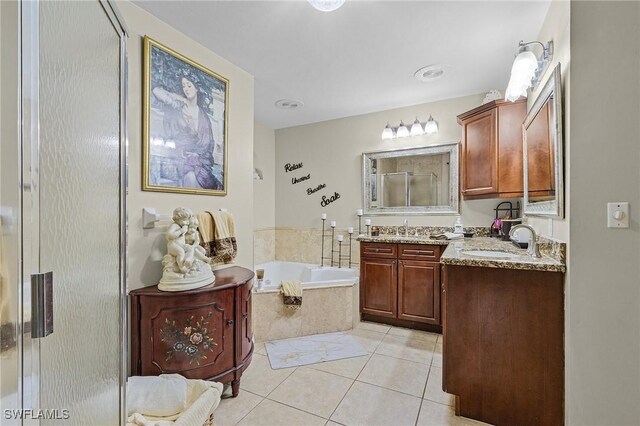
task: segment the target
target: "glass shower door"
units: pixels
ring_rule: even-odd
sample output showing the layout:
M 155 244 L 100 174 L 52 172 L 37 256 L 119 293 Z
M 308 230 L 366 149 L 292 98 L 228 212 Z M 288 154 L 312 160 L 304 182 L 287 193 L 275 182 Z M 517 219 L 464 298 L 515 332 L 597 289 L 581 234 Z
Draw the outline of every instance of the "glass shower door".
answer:
M 120 424 L 122 411 L 125 334 L 123 324 L 127 312 L 124 303 L 124 212 L 125 142 L 122 118 L 124 111 L 124 35 L 110 2 L 92 1 L 62 1 L 22 2 L 23 67 L 28 66 L 25 86 L 31 94 L 27 100 L 23 88 L 23 111 L 37 126 L 33 132 L 23 135 L 23 145 L 30 153 L 23 167 L 23 174 L 34 182 L 25 198 L 30 207 L 23 210 L 24 223 L 30 228 L 24 235 L 26 269 L 23 276 L 53 271 L 53 333 L 40 339 L 24 338 L 25 383 L 36 383 L 32 395 L 25 396 L 24 408 L 48 409 L 40 424 L 68 424 L 85 425 Z

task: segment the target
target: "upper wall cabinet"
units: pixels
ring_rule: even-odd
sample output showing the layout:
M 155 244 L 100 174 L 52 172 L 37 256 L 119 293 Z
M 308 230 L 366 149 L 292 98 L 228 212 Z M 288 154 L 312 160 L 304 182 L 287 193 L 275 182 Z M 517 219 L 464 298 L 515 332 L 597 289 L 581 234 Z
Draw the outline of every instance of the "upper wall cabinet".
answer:
M 523 148 L 522 125 L 527 113 L 525 98 L 515 102 L 493 101 L 462 114 L 457 117 L 459 123 L 462 127 L 461 160 L 461 193 L 465 199 L 496 198 L 510 198 L 523 196 Z

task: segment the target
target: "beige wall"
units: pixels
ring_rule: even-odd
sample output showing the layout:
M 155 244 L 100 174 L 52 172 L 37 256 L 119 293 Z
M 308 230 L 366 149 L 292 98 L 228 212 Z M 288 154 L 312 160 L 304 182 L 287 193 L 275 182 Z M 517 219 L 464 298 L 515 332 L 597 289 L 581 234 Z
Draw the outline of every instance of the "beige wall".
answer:
M 259 169 L 263 174 L 263 180 L 254 180 L 253 186 L 254 190 L 254 230 L 275 228 L 275 131 L 255 121 L 254 126 L 254 150 L 253 157 L 254 167 Z
M 571 1 L 571 110 L 570 191 L 567 195 L 571 213 L 569 269 L 571 273 L 567 296 L 568 327 L 566 331 L 567 399 L 567 425 L 638 425 L 640 421 L 640 228 L 639 220 L 640 192 L 640 2 L 593 2 Z M 631 225 L 630 229 L 607 229 L 606 224 L 606 202 L 630 201 Z
M 157 225 L 155 229 L 142 230 L 141 213 L 143 207 L 153 207 L 161 214 L 170 214 L 176 206 L 186 206 L 195 212 L 214 209 L 225 208 L 234 215 L 238 246 L 237 265 L 253 267 L 253 198 L 251 192 L 253 188 L 252 171 L 253 137 L 253 77 L 245 72 L 128 1 L 118 1 L 118 5 L 129 28 L 128 53 L 129 77 L 129 182 L 128 205 L 129 218 L 128 245 L 128 268 L 130 289 L 157 284 L 161 276 L 161 258 L 166 249 L 163 233 L 167 223 Z M 141 139 L 142 123 L 142 38 L 145 34 L 229 79 L 228 178 L 228 195 L 223 197 L 149 192 L 142 192 L 141 185 L 142 143 Z
M 254 153 L 253 157 L 254 167 L 260 170 L 263 175 L 263 180 L 254 180 L 253 184 L 254 214 L 254 264 L 259 264 L 270 261 L 275 260 L 276 256 L 275 206 L 275 131 L 255 121 L 254 126 Z
M 329 219 L 337 221 L 338 228 L 345 229 L 349 226 L 357 227 L 356 209 L 362 208 L 362 152 L 441 144 L 461 141 L 461 129 L 456 120 L 457 115 L 481 104 L 484 94 L 459 98 L 300 126 L 276 130 L 276 227 L 321 228 L 321 212 L 327 212 Z M 387 121 L 397 126 L 401 119 L 410 124 L 417 116 L 424 122 L 431 113 L 441 128 L 438 134 L 431 136 L 423 136 L 387 141 L 381 140 L 381 133 Z M 462 222 L 466 226 L 490 226 L 494 216 L 493 208 L 501 201 L 497 200 L 461 201 Z M 407 216 L 411 225 L 453 226 L 456 218 L 452 215 L 438 216 Z M 371 223 L 382 225 L 401 225 L 404 217 L 400 216 L 390 217 L 374 216 Z M 322 195 L 331 196 L 337 191 L 340 195 L 340 199 L 326 207 L 320 205 Z M 303 168 L 286 174 L 284 164 L 303 162 Z M 291 184 L 291 178 L 308 174 L 312 174 L 309 180 L 296 184 Z M 325 182 L 326 188 L 311 195 L 306 194 L 307 188 L 314 187 Z
M 564 218 L 548 218 L 530 217 L 529 222 L 539 234 L 556 238 L 566 242 L 569 241 L 569 231 L 570 203 L 566 201 L 570 192 L 570 181 L 568 177 L 570 169 L 570 64 L 570 2 L 563 0 L 553 0 L 550 7 L 538 37 L 539 41 L 545 43 L 552 39 L 554 43 L 554 52 L 552 61 L 536 91 L 532 92 L 528 98 L 528 106 L 531 107 L 548 78 L 557 64 L 561 64 L 563 103 L 563 123 L 564 129 L 563 136 L 565 168 L 564 190 L 565 198 L 564 208 Z

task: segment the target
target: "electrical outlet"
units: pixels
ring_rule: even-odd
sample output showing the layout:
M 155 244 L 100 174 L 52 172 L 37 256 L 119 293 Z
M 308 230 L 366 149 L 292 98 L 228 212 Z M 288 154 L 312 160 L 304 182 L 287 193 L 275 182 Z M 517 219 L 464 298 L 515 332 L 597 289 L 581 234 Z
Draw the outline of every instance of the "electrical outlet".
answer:
M 629 228 L 629 202 L 611 202 L 607 204 L 607 224 L 608 228 Z

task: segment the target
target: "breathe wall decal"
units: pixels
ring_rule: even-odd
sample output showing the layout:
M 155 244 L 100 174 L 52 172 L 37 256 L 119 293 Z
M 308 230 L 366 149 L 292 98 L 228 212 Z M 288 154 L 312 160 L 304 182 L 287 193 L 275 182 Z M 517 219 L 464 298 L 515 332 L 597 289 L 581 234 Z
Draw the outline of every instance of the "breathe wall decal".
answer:
M 326 187 L 326 184 L 323 183 L 314 188 L 308 188 L 307 191 L 307 195 L 311 195 L 316 192 Z

